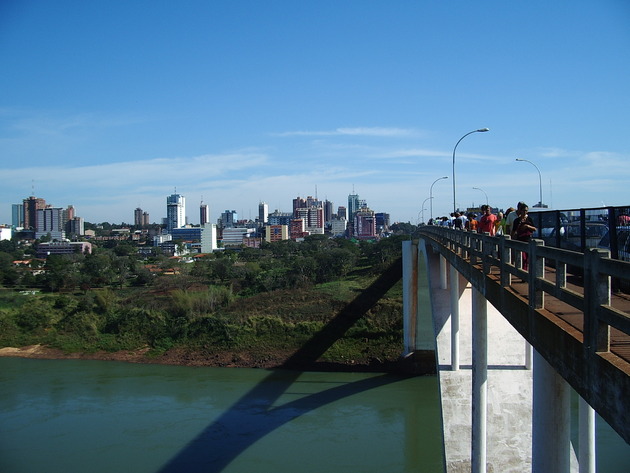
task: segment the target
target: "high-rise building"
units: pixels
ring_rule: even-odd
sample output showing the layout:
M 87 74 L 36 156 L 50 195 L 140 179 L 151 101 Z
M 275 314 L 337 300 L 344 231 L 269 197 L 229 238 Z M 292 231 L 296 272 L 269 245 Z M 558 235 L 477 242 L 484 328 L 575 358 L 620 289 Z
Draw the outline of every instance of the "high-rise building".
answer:
M 59 241 L 65 238 L 63 214 L 63 208 L 56 208 L 48 207 L 44 209 L 38 209 L 36 215 L 35 239 L 39 239 L 49 235 L 52 241 Z
M 308 207 L 307 206 L 306 200 L 298 196 L 294 199 L 293 200 L 293 213 L 294 217 L 297 217 L 297 212 L 296 214 L 297 209 L 304 208 Z
M 134 226 L 139 227 L 139 226 L 143 226 L 143 210 L 139 207 L 134 210 Z
M 166 222 L 167 232 L 175 228 L 182 228 L 186 223 L 185 200 L 184 196 L 177 194 L 173 194 L 167 197 L 167 213 Z
M 312 206 L 305 208 L 298 208 L 295 212 L 295 218 L 303 220 L 304 230 L 311 234 L 324 234 L 324 208 Z
M 356 213 L 359 209 L 359 195 L 357 194 L 352 194 L 348 195 L 348 220 L 353 221 Z
M 25 229 L 30 229 L 35 230 L 37 227 L 37 210 L 46 208 L 46 202 L 43 198 L 38 198 L 31 196 L 28 198 L 23 200 L 23 206 L 24 216 L 23 220 Z
M 234 210 L 226 210 L 221 214 L 220 221 L 220 226 L 223 228 L 233 228 L 238 220 L 238 213 Z
M 325 222 L 329 222 L 332 220 L 333 216 L 333 202 L 329 201 L 330 200 L 325 200 L 323 205 L 324 213 L 324 220 Z
M 343 206 L 339 206 L 337 212 L 337 216 L 339 219 L 343 219 L 348 220 L 348 213 L 347 208 Z
M 84 235 L 84 221 L 82 217 L 74 217 L 66 223 L 66 232 L 70 235 L 74 235 L 79 236 Z
M 216 224 L 205 223 L 205 224 L 201 226 L 202 230 L 201 235 L 201 253 L 210 253 L 217 249 L 217 228 Z
M 12 204 L 12 229 L 24 228 L 24 204 Z
M 209 214 L 208 205 L 203 203 L 203 201 L 201 201 L 200 206 L 200 226 L 203 227 L 209 220 Z
M 266 224 L 268 221 L 268 217 L 269 213 L 268 204 L 265 202 L 260 201 L 258 208 L 258 222 L 261 226 L 262 225 Z
M 375 213 L 367 207 L 364 207 L 355 214 L 353 230 L 354 230 L 354 236 L 360 239 L 371 239 L 376 237 L 376 220 Z
M 267 225 L 265 228 L 265 240 L 268 242 L 274 242 L 284 240 L 288 240 L 289 236 L 289 231 L 287 225 Z

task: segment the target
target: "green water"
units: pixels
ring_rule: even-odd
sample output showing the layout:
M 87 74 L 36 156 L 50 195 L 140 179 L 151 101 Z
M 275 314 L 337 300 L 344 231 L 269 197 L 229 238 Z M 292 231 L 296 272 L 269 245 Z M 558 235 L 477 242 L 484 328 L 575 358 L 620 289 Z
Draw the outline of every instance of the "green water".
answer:
M 245 369 L 199 368 L 127 364 L 112 362 L 0 358 L 0 473 L 145 472 L 173 473 L 178 472 L 259 472 L 263 473 L 304 472 L 442 472 L 444 462 L 437 377 L 405 377 L 377 374 L 294 372 Z

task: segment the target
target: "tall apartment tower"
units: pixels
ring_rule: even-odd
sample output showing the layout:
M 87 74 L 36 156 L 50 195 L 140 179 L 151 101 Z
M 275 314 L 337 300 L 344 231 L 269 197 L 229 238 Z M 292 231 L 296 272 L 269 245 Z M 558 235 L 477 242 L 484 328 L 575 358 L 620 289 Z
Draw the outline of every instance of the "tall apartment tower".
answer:
M 376 237 L 376 220 L 375 213 L 367 207 L 364 207 L 355 214 L 354 221 L 354 236 L 360 239 L 371 239 Z
M 268 221 L 269 210 L 268 205 L 266 202 L 260 202 L 258 208 L 258 222 L 261 226 L 262 225 L 266 224 Z
M 168 231 L 185 226 L 186 222 L 185 213 L 185 197 L 179 194 L 173 194 L 167 197 L 167 209 L 166 226 Z
M 324 210 L 324 221 L 329 223 L 332 219 L 333 213 L 333 202 L 330 201 L 326 199 L 324 202 L 323 206 Z
M 209 212 L 208 205 L 203 203 L 203 201 L 201 201 L 200 206 L 200 226 L 203 227 L 209 220 Z
M 358 194 L 350 194 L 348 197 L 348 218 L 349 220 L 353 220 L 356 213 L 359 209 L 360 202 Z
M 46 208 L 46 202 L 43 198 L 38 198 L 31 196 L 28 198 L 23 200 L 23 204 L 24 216 L 23 221 L 25 229 L 30 229 L 35 230 L 37 227 L 37 210 L 44 209 Z
M 139 207 L 134 210 L 134 226 L 138 227 L 139 226 L 143 226 L 143 210 Z

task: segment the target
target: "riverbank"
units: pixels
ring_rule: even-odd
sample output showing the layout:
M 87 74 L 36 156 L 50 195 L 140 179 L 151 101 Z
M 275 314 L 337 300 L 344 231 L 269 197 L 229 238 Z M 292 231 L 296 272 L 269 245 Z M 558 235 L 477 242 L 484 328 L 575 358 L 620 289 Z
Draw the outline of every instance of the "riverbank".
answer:
M 65 352 L 61 350 L 37 344 L 23 347 L 8 347 L 0 348 L 0 357 L 11 357 L 60 360 L 65 359 L 84 360 L 116 361 L 129 363 L 175 365 L 180 366 L 247 368 L 272 369 L 283 368 L 293 353 L 279 351 L 262 353 L 226 351 L 218 353 L 188 350 L 183 348 L 175 348 L 158 355 L 153 354 L 148 347 L 136 350 L 127 350 L 112 352 L 101 351 L 91 352 Z M 394 360 L 352 360 L 333 362 L 313 362 L 291 363 L 291 368 L 306 371 L 382 372 L 422 375 L 427 374 L 434 374 L 434 353 L 418 353 L 411 356 Z

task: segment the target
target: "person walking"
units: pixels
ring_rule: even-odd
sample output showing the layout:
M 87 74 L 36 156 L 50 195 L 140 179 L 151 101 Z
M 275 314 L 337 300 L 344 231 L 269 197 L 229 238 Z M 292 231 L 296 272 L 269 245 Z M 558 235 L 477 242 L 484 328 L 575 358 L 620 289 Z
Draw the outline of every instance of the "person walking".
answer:
M 512 239 L 515 239 L 520 241 L 527 242 L 531 239 L 531 236 L 536 230 L 534 223 L 528 213 L 528 206 L 524 203 L 520 202 L 519 205 L 518 216 L 513 222 L 511 234 Z M 523 270 L 528 271 L 529 266 L 528 261 L 529 258 L 527 252 L 522 252 L 522 256 Z
M 478 224 L 478 229 L 479 233 L 488 233 L 492 236 L 494 236 L 496 231 L 495 223 L 497 219 L 496 215 L 492 214 L 492 208 L 488 205 L 485 204 L 481 206 L 482 214 Z

